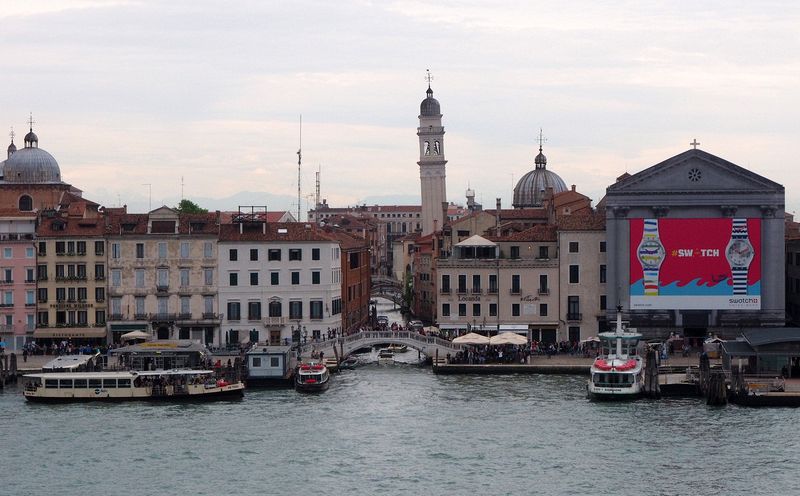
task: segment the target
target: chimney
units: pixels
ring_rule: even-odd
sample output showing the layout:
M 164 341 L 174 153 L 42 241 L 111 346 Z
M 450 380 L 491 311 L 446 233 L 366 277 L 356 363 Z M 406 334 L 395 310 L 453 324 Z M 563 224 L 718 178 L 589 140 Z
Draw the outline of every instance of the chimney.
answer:
M 500 236 L 501 235 L 500 228 L 500 220 L 501 202 L 501 198 L 496 198 L 496 236 Z
M 443 217 L 442 222 L 441 228 L 443 229 L 448 219 L 448 215 L 449 205 L 447 201 L 441 203 Z M 435 228 L 434 231 L 436 230 Z
M 576 190 L 576 186 L 577 185 L 573 184 L 571 186 L 571 191 L 575 192 Z

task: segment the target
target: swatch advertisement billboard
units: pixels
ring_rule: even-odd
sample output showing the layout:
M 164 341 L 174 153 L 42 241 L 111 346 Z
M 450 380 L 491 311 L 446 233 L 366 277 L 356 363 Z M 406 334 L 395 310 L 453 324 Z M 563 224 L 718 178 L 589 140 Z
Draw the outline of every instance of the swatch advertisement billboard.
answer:
M 649 219 L 630 219 L 630 307 L 634 309 L 760 309 L 761 277 L 761 218 L 676 219 L 653 218 Z

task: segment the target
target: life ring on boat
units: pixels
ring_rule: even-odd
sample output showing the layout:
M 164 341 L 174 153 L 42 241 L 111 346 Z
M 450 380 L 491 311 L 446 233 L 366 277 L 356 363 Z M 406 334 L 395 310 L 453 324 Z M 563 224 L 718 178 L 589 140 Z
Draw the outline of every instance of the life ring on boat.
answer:
M 596 359 L 594 365 L 597 369 L 604 370 L 610 370 L 612 369 L 612 365 L 605 360 L 603 359 Z
M 302 370 L 310 370 L 311 368 L 308 364 L 304 364 L 300 366 L 301 371 Z
M 222 379 L 221 379 L 216 382 L 217 387 L 224 387 L 228 385 L 228 382 Z
M 613 367 L 617 370 L 624 371 L 632 369 L 636 367 L 637 363 L 635 359 L 629 359 L 624 363 L 615 367 Z

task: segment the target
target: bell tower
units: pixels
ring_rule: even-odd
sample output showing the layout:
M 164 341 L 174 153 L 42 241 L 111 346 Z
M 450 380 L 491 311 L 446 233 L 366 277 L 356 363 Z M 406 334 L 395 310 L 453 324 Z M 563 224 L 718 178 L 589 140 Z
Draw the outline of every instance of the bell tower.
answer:
M 419 125 L 417 133 L 419 139 L 420 159 L 418 163 L 420 168 L 422 233 L 423 236 L 442 229 L 444 220 L 443 202 L 448 201 L 446 197 L 444 143 L 443 137 L 445 133 L 442 123 L 442 116 L 439 103 L 434 97 L 430 84 L 432 76 L 428 70 L 426 77 L 428 83 L 427 96 L 420 105 Z

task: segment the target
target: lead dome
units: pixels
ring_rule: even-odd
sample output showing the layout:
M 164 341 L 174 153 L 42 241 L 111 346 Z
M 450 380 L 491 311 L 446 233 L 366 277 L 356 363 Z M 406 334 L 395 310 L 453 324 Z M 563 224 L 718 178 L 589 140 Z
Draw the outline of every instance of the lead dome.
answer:
M 438 117 L 441 115 L 440 106 L 439 102 L 433 96 L 433 90 L 429 87 L 427 91 L 427 97 L 421 102 L 420 109 L 420 115 L 424 117 Z
M 25 137 L 25 147 L 12 153 L 5 162 L 2 171 L 4 181 L 8 183 L 56 183 L 61 182 L 60 169 L 54 157 L 46 151 L 38 147 L 38 138 L 32 130 Z
M 538 155 L 535 158 L 535 168 L 521 177 L 514 189 L 513 202 L 513 208 L 519 208 L 538 207 L 542 206 L 545 193 L 548 188 L 552 188 L 554 195 L 567 190 L 566 184 L 559 175 L 546 169 L 547 161 L 540 144 Z

